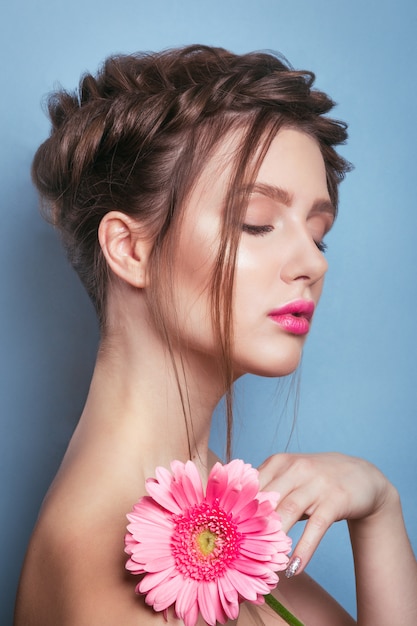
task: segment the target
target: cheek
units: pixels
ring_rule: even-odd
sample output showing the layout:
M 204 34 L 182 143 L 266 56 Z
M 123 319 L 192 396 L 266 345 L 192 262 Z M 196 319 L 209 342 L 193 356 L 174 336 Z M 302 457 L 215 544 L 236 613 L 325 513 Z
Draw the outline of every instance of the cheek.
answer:
M 274 246 L 260 245 L 260 240 L 247 242 L 243 241 L 239 249 L 236 264 L 236 278 L 235 282 L 236 290 L 236 299 L 243 298 L 251 299 L 252 306 L 257 302 L 261 302 L 268 297 L 268 295 L 279 288 L 279 284 L 281 269 L 280 259 Z
M 263 326 L 263 322 L 267 313 L 272 307 L 275 297 L 271 302 L 271 295 L 277 291 L 277 276 L 271 263 L 260 262 L 259 255 L 255 255 L 246 249 L 242 249 L 238 255 L 236 266 L 234 289 L 233 316 L 235 334 L 236 338 L 243 339 L 254 333 L 258 333 Z
M 202 228 L 194 228 L 191 232 L 182 234 L 178 245 L 177 258 L 175 262 L 173 271 L 175 286 L 176 309 L 180 318 L 188 322 L 194 320 L 196 316 L 208 319 L 209 315 L 209 290 L 213 265 L 215 257 L 214 246 L 212 240 Z

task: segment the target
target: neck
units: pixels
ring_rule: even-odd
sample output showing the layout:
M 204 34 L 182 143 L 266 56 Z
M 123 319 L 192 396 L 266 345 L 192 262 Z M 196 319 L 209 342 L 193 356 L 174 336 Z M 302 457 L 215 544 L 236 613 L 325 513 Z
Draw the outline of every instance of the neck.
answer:
M 143 324 L 140 329 L 129 327 L 119 328 L 106 336 L 100 347 L 96 366 L 85 409 L 81 418 L 79 442 L 99 441 L 103 439 L 111 443 L 112 452 L 121 454 L 146 476 L 154 475 L 155 466 L 162 465 L 168 467 L 173 458 L 184 461 L 190 458 L 195 461 L 204 476 L 210 464 L 208 445 L 212 413 L 222 394 L 222 386 L 216 364 L 202 354 L 188 354 L 181 357 L 176 351 L 171 357 L 163 343 L 149 325 Z

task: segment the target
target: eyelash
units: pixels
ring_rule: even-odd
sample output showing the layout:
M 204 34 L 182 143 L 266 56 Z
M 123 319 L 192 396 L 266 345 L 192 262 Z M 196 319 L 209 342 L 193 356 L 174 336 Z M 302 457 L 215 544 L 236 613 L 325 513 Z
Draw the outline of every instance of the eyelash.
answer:
M 324 254 L 326 251 L 328 247 L 326 243 L 322 241 L 318 242 L 315 242 L 316 245 L 320 252 Z
M 247 224 L 243 224 L 242 228 L 244 232 L 245 232 L 251 235 L 258 236 L 263 236 L 270 232 L 274 231 L 274 227 L 271 225 L 262 225 L 260 226 Z M 324 254 L 327 249 L 327 244 L 324 241 L 314 242 L 320 252 Z
M 247 224 L 243 224 L 242 228 L 244 232 L 249 233 L 247 234 L 258 236 L 262 236 L 274 230 L 274 227 L 271 225 L 265 225 L 259 226 Z

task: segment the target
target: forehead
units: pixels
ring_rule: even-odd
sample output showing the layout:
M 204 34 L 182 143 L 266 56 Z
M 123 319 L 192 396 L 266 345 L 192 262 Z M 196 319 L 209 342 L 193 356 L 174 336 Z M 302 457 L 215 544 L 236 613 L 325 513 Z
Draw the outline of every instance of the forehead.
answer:
M 327 185 L 327 180 L 325 164 L 317 141 L 305 132 L 291 128 L 283 128 L 275 136 L 261 164 L 256 181 L 257 183 L 279 188 L 287 194 L 287 203 L 291 203 L 291 199 L 295 196 L 300 199 L 311 200 L 330 200 Z
M 250 181 L 249 188 L 244 185 L 245 190 L 259 192 L 275 200 L 290 205 L 295 201 L 313 205 L 318 201 L 328 206 L 329 212 L 334 212 L 329 196 L 325 164 L 318 142 L 312 137 L 303 131 L 284 126 L 274 137 L 260 165 L 255 181 Z M 188 207 L 194 211 L 199 208 L 205 212 L 209 207 L 222 207 L 235 168 L 239 159 L 242 136 L 241 132 L 234 132 L 225 137 L 218 145 L 214 153 L 208 160 L 193 188 L 189 197 Z M 254 150 L 253 159 L 258 158 L 262 145 Z
M 188 205 L 195 205 L 196 201 L 202 198 L 206 201 L 210 197 L 210 204 L 222 203 L 226 194 L 237 159 L 239 159 L 239 149 L 241 145 L 242 132 L 235 130 L 226 135 L 221 141 L 217 143 L 212 153 L 204 164 L 199 175 L 191 186 Z

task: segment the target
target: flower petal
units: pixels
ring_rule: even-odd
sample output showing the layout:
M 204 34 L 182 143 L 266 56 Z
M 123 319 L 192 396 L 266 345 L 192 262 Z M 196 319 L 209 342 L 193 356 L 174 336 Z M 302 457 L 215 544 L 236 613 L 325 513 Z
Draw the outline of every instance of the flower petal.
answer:
M 210 626 L 216 626 L 216 613 L 217 615 L 216 607 L 217 603 L 220 603 L 217 592 L 217 586 L 215 581 L 201 581 L 198 587 L 198 604 L 202 616 Z
M 204 492 L 202 483 L 201 478 L 197 469 L 196 465 L 191 461 L 187 461 L 185 468 L 186 472 L 186 475 L 190 485 L 192 485 L 194 495 L 192 499 L 190 497 L 190 504 L 198 504 L 203 500 L 204 496 Z
M 264 533 L 266 529 L 267 525 L 265 518 L 257 516 L 250 519 L 246 519 L 239 523 L 239 528 L 240 532 L 245 533 Z
M 161 611 L 165 609 L 174 604 L 183 583 L 183 579 L 182 576 L 175 576 L 164 582 L 156 588 L 156 593 L 154 597 L 153 607 L 157 611 Z
M 259 557 L 265 555 L 272 556 L 275 552 L 274 541 L 266 541 L 262 539 L 257 539 L 255 535 L 251 535 L 246 538 L 242 541 L 241 549 L 245 549 L 245 551 L 248 551 Z
M 239 486 L 234 486 L 234 488 L 237 492 L 235 502 L 234 504 L 236 513 L 238 513 L 246 504 L 248 502 L 255 499 L 259 491 L 259 486 L 258 481 L 253 480 L 249 483 L 245 484 L 240 483 Z M 221 500 L 221 505 L 226 506 L 225 500 Z
M 218 580 L 218 587 L 219 597 L 224 611 L 227 617 L 232 620 L 237 619 L 239 612 L 239 608 L 238 595 L 235 589 L 229 585 L 228 581 L 223 577 Z
M 267 584 L 260 579 L 251 577 L 236 570 L 230 569 L 225 574 L 238 593 L 247 600 L 253 601 L 256 600 L 257 593 L 267 594 L 270 590 Z
M 229 488 L 225 490 L 220 500 L 220 506 L 228 513 L 232 512 L 240 498 L 242 490 L 242 486 L 234 486 L 233 488 Z
M 161 466 L 158 466 L 155 471 L 156 480 L 157 480 L 159 484 L 165 488 L 166 490 L 170 489 L 173 478 L 172 474 L 165 468 Z
M 196 626 L 198 619 L 199 612 L 197 598 L 194 603 L 191 606 L 189 610 L 185 615 L 183 619 L 184 621 L 185 626 Z
M 210 472 L 208 479 L 206 491 L 206 500 L 209 504 L 213 504 L 217 498 L 219 501 L 226 488 L 228 483 L 227 474 L 224 469 L 224 468 L 220 463 L 216 463 Z
M 184 620 L 186 615 L 192 611 L 194 605 L 198 610 L 197 595 L 198 581 L 191 578 L 185 578 L 182 584 L 177 597 L 175 607 L 175 611 L 178 617 Z
M 145 566 L 145 570 L 150 573 L 157 572 L 170 569 L 175 567 L 175 560 L 171 554 L 169 556 L 165 556 L 154 559 L 146 562 Z
M 257 498 L 253 500 L 248 502 L 242 503 L 243 505 L 239 510 L 238 506 L 234 507 L 233 512 L 234 521 L 238 522 L 254 517 L 257 513 L 259 505 Z
M 261 491 L 263 492 L 259 492 L 257 497 L 259 502 L 269 501 L 271 505 L 274 510 L 277 508 L 280 498 L 281 497 L 279 492 L 269 491 L 271 492 Z
M 158 546 L 154 546 L 151 541 L 146 543 L 137 544 L 132 552 L 134 559 L 138 562 L 143 562 L 145 563 L 156 558 L 164 558 L 172 555 L 172 552 L 169 543 L 165 543 L 161 542 Z
M 164 485 L 160 485 L 156 480 L 148 479 L 146 483 L 146 488 L 149 494 L 156 502 L 169 511 L 175 514 L 181 514 L 181 508 L 176 501 L 173 496 L 172 492 L 167 490 Z
M 175 568 L 172 568 L 154 573 L 147 573 L 139 583 L 138 586 L 139 592 L 145 594 L 162 583 L 169 579 L 173 573 L 175 576 Z
M 251 576 L 263 576 L 269 573 L 268 565 L 263 562 L 256 561 L 252 559 L 246 558 L 239 558 L 234 562 L 234 567 L 240 571 Z

